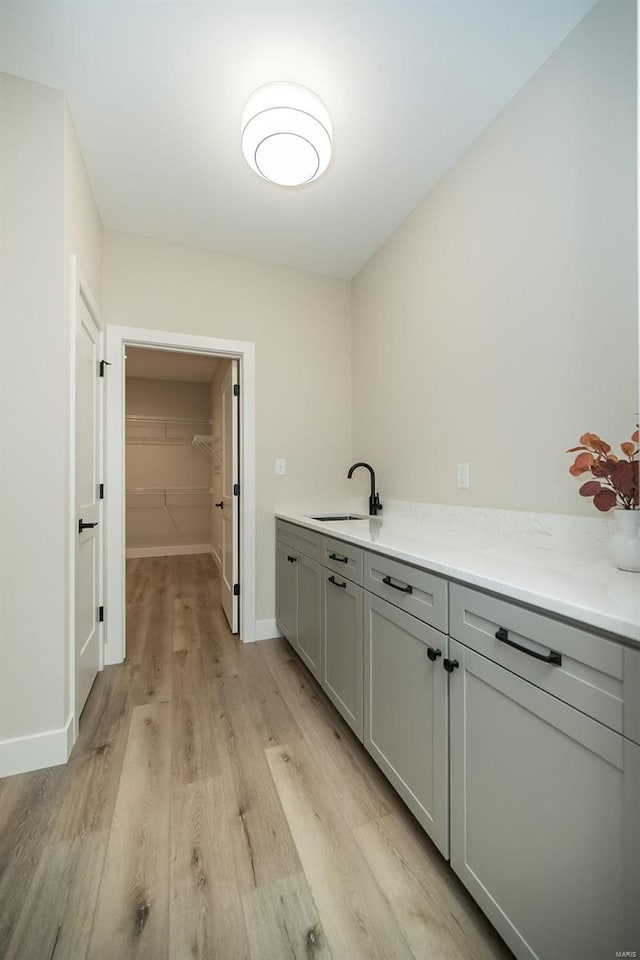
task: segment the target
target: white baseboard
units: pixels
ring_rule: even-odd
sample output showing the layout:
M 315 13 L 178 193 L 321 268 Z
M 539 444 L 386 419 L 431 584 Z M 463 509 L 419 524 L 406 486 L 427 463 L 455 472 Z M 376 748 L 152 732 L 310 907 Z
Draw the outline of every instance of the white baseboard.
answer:
M 220 571 L 222 570 L 222 559 L 221 555 L 212 545 L 210 548 L 210 552 L 215 564 Z
M 126 549 L 126 559 L 173 556 L 204 554 L 210 553 L 211 549 L 210 544 L 193 544 L 191 545 L 180 545 L 141 547 L 130 547 Z
M 275 619 L 256 620 L 255 641 L 277 638 L 281 636 L 281 632 L 278 627 Z
M 30 735 L 0 742 L 0 777 L 5 777 L 66 763 L 73 744 L 73 719 L 71 715 L 63 728 Z

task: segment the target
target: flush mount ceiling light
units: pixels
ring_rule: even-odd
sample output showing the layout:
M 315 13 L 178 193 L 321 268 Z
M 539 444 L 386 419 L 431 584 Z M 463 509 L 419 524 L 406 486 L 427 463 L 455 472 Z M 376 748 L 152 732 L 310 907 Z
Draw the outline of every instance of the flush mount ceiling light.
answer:
M 265 85 L 254 92 L 247 102 L 242 115 L 242 149 L 249 166 L 263 178 L 282 186 L 296 186 L 311 182 L 321 176 L 329 165 L 332 149 L 332 127 L 328 111 L 323 102 L 307 88 L 293 83 L 278 82 Z

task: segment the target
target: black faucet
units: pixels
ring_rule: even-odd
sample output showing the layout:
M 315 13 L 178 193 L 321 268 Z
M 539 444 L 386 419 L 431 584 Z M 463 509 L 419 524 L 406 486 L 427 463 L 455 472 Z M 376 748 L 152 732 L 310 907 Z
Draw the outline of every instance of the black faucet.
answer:
M 371 478 L 371 492 L 369 498 L 369 516 L 376 516 L 378 512 L 382 510 L 383 506 L 375 489 L 376 484 L 375 477 L 375 473 L 372 467 L 367 462 L 357 462 L 350 467 L 347 475 L 350 480 L 355 470 L 360 467 L 366 468 L 370 472 Z

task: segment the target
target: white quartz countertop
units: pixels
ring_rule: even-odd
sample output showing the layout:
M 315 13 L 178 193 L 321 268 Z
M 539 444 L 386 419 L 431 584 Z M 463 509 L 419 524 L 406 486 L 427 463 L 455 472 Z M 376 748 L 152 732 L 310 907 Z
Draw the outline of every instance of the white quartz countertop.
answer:
M 277 517 L 327 536 L 336 538 L 529 605 L 640 645 L 640 574 L 618 571 L 608 559 L 602 542 L 598 542 L 601 527 L 587 527 L 588 520 L 539 514 L 519 515 L 515 527 L 509 518 L 517 515 L 504 511 L 482 511 L 471 508 L 439 508 L 426 505 L 401 505 L 378 517 L 344 521 L 321 521 L 312 519 L 308 513 L 276 512 Z

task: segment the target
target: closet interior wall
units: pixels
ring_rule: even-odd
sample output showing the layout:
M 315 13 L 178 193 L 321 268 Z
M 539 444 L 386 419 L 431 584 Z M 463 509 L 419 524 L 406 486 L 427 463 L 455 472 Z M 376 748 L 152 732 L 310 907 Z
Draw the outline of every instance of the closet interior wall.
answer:
M 212 430 L 212 385 L 208 383 L 156 379 L 128 376 L 126 380 L 126 503 L 127 555 L 134 556 L 181 552 L 210 552 L 212 543 L 212 460 L 210 443 Z M 194 436 L 205 438 L 207 445 L 194 445 Z

